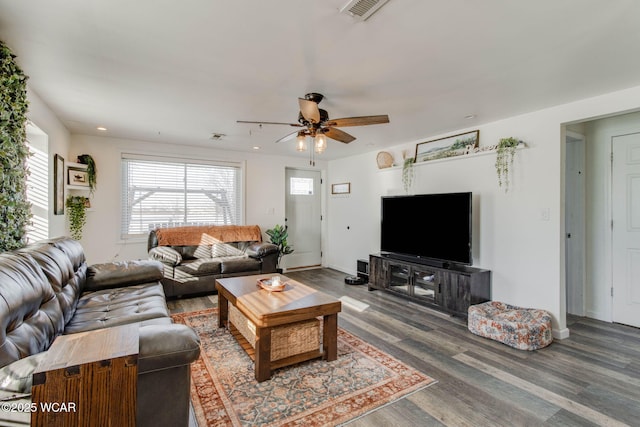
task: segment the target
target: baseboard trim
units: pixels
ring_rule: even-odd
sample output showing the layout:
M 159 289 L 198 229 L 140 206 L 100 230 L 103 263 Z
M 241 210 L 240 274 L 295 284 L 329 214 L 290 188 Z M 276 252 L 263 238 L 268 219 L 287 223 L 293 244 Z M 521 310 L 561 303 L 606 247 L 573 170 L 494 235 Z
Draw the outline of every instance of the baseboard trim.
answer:
M 552 330 L 552 334 L 555 340 L 556 339 L 561 340 L 569 338 L 570 334 L 570 330 L 567 328 L 565 328 L 560 330 L 554 329 Z

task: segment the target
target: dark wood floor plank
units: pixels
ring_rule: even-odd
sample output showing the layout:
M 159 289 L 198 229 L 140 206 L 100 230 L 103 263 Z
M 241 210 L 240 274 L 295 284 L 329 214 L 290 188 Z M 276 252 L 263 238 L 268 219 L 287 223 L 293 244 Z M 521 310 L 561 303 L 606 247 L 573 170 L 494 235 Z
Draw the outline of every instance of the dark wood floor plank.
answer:
M 571 336 L 544 349 L 532 352 L 521 351 L 469 333 L 464 320 L 433 311 L 397 296 L 380 291 L 368 291 L 366 286 L 353 286 L 344 284 L 345 273 L 329 269 L 317 269 L 286 273 L 290 277 L 336 297 L 349 296 L 370 306 L 361 313 L 343 304 L 343 311 L 339 316 L 339 326 L 413 367 L 436 379 L 438 383 L 410 395 L 348 424 L 355 427 L 466 426 L 559 426 L 640 425 L 640 329 L 569 315 L 567 321 Z M 168 301 L 172 312 L 192 311 L 217 306 L 217 295 Z

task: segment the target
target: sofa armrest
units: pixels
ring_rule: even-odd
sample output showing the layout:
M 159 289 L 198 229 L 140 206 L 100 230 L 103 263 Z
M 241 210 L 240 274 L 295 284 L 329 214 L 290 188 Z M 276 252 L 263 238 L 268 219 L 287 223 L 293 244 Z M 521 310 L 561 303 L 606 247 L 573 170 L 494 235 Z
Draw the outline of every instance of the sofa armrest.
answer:
M 182 262 L 182 257 L 179 252 L 172 248 L 167 246 L 158 246 L 150 249 L 148 253 L 150 258 L 153 260 L 159 261 L 172 267 L 178 265 Z
M 278 254 L 278 249 L 277 245 L 271 243 L 261 242 L 257 242 L 259 243 L 254 243 L 249 246 L 246 253 L 251 257 L 256 258 L 262 258 L 266 256 L 272 254 Z
M 194 330 L 186 325 L 178 324 L 173 324 L 169 325 L 155 325 L 141 326 L 139 330 L 139 346 L 138 367 L 139 373 L 161 370 L 177 366 L 188 365 L 197 359 L 200 354 L 200 339 Z
M 163 278 L 163 269 L 162 264 L 156 261 L 144 260 L 134 260 L 132 261 L 127 261 L 99 264 L 95 264 L 88 267 L 87 274 L 87 279 L 83 291 L 94 291 L 104 289 L 128 286 L 157 281 Z

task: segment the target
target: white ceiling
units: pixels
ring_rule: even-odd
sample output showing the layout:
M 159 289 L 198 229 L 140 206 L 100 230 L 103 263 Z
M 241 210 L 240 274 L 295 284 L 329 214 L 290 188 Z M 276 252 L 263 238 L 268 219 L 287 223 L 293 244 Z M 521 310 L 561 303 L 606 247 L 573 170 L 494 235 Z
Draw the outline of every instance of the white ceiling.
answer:
M 348 146 L 331 140 L 323 158 L 332 159 L 380 149 L 604 93 L 640 85 L 640 0 L 392 0 L 364 23 L 339 12 L 348 0 L 57 0 L 0 0 L 0 38 L 13 50 L 35 91 L 73 133 L 97 135 L 96 126 L 106 126 L 108 136 L 247 151 L 259 145 L 264 153 L 306 156 L 295 152 L 293 141 L 275 145 L 274 141 L 294 130 L 290 127 L 237 124 L 236 120 L 297 122 L 298 98 L 311 91 L 326 95 L 320 106 L 328 111 L 331 118 L 383 114 L 390 115 L 390 124 L 342 129 L 358 138 Z M 208 139 L 215 132 L 227 135 L 219 142 Z

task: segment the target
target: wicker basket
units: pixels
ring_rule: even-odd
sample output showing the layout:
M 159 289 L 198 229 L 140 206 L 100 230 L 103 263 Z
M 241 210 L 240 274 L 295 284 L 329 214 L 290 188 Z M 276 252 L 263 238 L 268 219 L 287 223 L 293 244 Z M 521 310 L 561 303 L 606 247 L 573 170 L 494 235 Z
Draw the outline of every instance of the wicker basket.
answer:
M 271 340 L 271 353 L 270 360 L 274 361 L 286 358 L 292 356 L 313 351 L 319 351 L 321 345 L 320 336 L 321 338 L 320 330 L 321 320 L 316 318 L 284 325 L 272 329 Z M 229 303 L 229 320 L 254 349 L 256 340 L 255 329 L 255 325 L 249 320 L 233 305 Z

